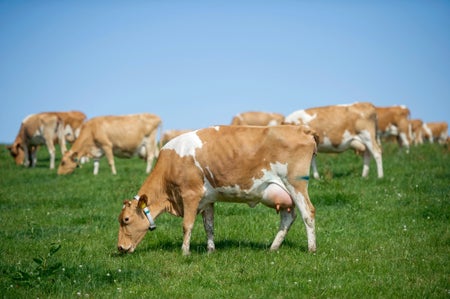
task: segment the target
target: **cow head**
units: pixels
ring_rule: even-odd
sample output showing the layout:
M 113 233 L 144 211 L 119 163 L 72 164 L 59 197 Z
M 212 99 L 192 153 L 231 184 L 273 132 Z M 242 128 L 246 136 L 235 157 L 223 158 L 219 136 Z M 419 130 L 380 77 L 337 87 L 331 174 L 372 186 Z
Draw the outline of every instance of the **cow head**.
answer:
M 144 211 L 146 209 L 148 202 L 147 196 L 145 195 L 140 196 L 138 200 L 125 200 L 123 207 L 118 219 L 120 225 L 118 237 L 118 251 L 125 253 L 132 253 L 140 242 L 141 242 L 149 228 L 149 222 Z
M 73 172 L 76 167 L 78 167 L 79 163 L 78 154 L 77 152 L 67 151 L 64 155 L 58 168 L 57 174 L 61 175 L 68 174 Z
M 16 164 L 18 165 L 22 165 L 24 163 L 25 153 L 24 155 L 24 150 L 21 148 L 20 143 L 15 143 L 12 145 L 7 147 L 11 155 L 14 159 Z

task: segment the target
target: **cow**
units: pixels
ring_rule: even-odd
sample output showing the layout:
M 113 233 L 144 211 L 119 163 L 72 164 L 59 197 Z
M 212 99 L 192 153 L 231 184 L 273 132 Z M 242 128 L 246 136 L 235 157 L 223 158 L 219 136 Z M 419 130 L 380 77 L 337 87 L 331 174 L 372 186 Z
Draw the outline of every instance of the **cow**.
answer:
M 146 173 L 150 173 L 152 167 L 153 159 L 158 156 L 158 150 L 156 138 L 158 128 L 161 124 L 161 120 L 157 115 L 146 113 L 120 116 L 102 116 L 93 118 L 85 122 L 82 126 L 79 136 L 73 144 L 70 150 L 65 153 L 59 166 L 57 174 L 61 175 L 72 173 L 79 164 L 82 158 L 94 158 L 94 168 L 93 173 L 97 176 L 99 169 L 99 159 L 104 155 L 106 155 L 112 174 L 117 174 L 114 160 L 114 156 L 129 158 L 135 154 L 147 161 Z
M 176 137 L 180 135 L 188 132 L 193 130 L 189 130 L 183 129 L 185 130 L 179 130 L 174 129 L 170 130 L 166 130 L 163 134 L 160 140 L 160 145 L 161 147 L 165 145 L 167 142 Z
M 412 144 L 413 143 L 415 145 L 423 144 L 422 129 L 423 125 L 423 121 L 419 119 L 413 119 L 409 121 L 409 138 Z
M 409 153 L 409 133 L 410 131 L 409 126 L 409 122 L 410 110 L 406 106 L 403 105 L 399 106 L 376 107 L 376 111 L 378 120 L 377 125 L 378 126 L 377 133 L 377 139 L 379 144 L 381 145 L 381 137 L 388 138 L 392 136 L 396 138 L 399 145 L 405 148 L 407 153 Z
M 231 125 L 242 125 L 263 126 L 267 126 L 280 125 L 284 121 L 284 117 L 282 114 L 276 113 L 262 112 L 250 111 L 248 112 L 240 113 L 233 117 Z
M 427 122 L 429 123 L 424 123 L 422 129 L 423 138 L 432 144 L 435 140 L 436 141 L 441 144 L 445 144 L 447 143 L 448 133 L 448 124 L 445 122 Z
M 216 126 L 189 132 L 172 139 L 162 148 L 156 165 L 137 193 L 134 200 L 125 200 L 119 218 L 118 251 L 125 253 L 132 253 L 148 231 L 156 227 L 154 222 L 159 215 L 164 212 L 183 217 L 183 232 L 182 253 L 187 256 L 190 251 L 190 238 L 197 213 L 201 213 L 207 237 L 207 249 L 209 253 L 215 250 L 214 239 L 214 205 L 215 201 L 226 202 L 247 203 L 251 208 L 260 203 L 275 209 L 280 213 L 281 220 L 278 232 L 270 248 L 277 251 L 296 217 L 295 206 L 299 209 L 306 227 L 309 251 L 316 251 L 315 228 L 315 209 L 311 202 L 307 191 L 311 159 L 316 151 L 316 136 L 310 128 L 299 126 Z
M 335 105 L 318 107 L 295 111 L 286 117 L 284 123 L 289 124 L 300 124 L 309 126 L 319 135 L 318 148 L 318 152 L 331 153 L 339 153 L 351 148 L 364 153 L 364 162 L 362 176 L 367 178 L 369 171 L 370 159 L 372 155 L 376 162 L 378 177 L 383 178 L 382 155 L 381 149 L 376 140 L 376 114 L 375 107 L 370 103 L 361 102 L 345 105 Z M 312 165 L 314 178 L 319 179 L 320 177 L 317 168 L 315 158 L 313 158 Z
M 50 169 L 54 169 L 55 165 L 55 143 L 58 141 L 62 155 L 67 151 L 66 141 L 73 142 L 78 135 L 81 125 L 86 118 L 85 114 L 79 111 L 69 111 L 67 112 L 47 112 L 29 115 L 22 121 L 21 126 L 14 142 L 8 149 L 15 160 L 16 164 L 34 167 L 37 162 L 36 154 L 39 145 L 44 144 L 46 145 L 50 155 Z

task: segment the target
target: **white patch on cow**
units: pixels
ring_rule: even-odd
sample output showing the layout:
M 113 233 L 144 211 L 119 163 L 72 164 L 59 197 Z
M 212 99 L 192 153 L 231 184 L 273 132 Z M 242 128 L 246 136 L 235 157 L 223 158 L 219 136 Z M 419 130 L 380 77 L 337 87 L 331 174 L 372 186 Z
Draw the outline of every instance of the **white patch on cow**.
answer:
M 345 130 L 342 136 L 341 142 L 340 143 L 337 147 L 333 145 L 329 137 L 325 135 L 324 135 L 322 143 L 318 146 L 319 150 L 325 152 L 340 152 L 344 151 L 350 147 L 352 141 L 354 140 L 355 136 L 351 134 L 348 130 Z
M 274 126 L 278 125 L 278 124 L 276 120 L 270 120 L 268 124 L 266 125 L 270 126 Z
M 281 178 L 287 177 L 287 169 L 288 165 L 277 162 L 270 164 L 270 169 L 263 169 L 263 176 L 259 178 L 253 178 L 253 184 L 248 190 L 242 189 L 239 185 L 216 187 L 218 188 L 213 187 L 206 177 L 204 177 L 204 196 L 199 205 L 200 212 L 207 204 L 217 201 L 234 202 L 246 203 L 251 207 L 255 207 L 259 202 L 264 202 L 263 193 L 270 184 L 276 184 L 284 191 L 288 192 Z M 205 168 L 209 171 L 208 167 Z M 211 171 L 210 174 L 212 178 Z
M 431 141 L 432 142 L 433 142 L 433 138 L 431 129 L 428 127 L 426 123 L 424 123 L 422 127 L 426 134 L 426 138 L 427 136 Z
M 285 122 L 289 123 L 300 124 L 307 124 L 317 117 L 317 114 L 312 115 L 308 114 L 305 110 L 300 110 L 296 111 L 286 117 Z
M 197 148 L 202 148 L 203 144 L 197 134 L 197 131 L 190 131 L 192 132 L 185 133 L 169 141 L 162 149 L 174 150 L 180 157 L 191 156 L 195 157 L 195 152 Z
M 220 126 L 214 126 L 213 128 L 217 131 L 221 130 L 220 129 Z
M 356 103 L 348 104 L 339 104 L 335 106 L 342 107 L 347 107 L 352 106 L 358 103 L 359 102 L 354 102 Z

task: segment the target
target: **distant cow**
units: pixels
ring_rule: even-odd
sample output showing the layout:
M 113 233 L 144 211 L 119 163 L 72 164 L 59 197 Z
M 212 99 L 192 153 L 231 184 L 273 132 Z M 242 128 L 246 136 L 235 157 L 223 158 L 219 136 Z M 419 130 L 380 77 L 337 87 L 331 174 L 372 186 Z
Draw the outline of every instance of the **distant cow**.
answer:
M 134 155 L 138 155 L 147 161 L 147 165 L 146 172 L 149 173 L 151 169 L 153 160 L 158 155 L 158 151 L 156 138 L 157 130 L 161 123 L 161 119 L 157 116 L 152 114 L 145 113 L 123 116 L 105 116 L 93 118 L 84 123 L 79 136 L 72 146 L 70 150 L 66 152 L 58 169 L 58 174 L 67 174 L 73 172 L 79 163 L 81 158 L 85 157 L 94 159 L 94 175 L 98 174 L 99 166 L 99 159 L 105 154 L 113 174 L 117 174 L 114 161 L 114 156 L 129 158 Z
M 251 112 L 246 112 L 238 114 L 232 119 L 231 125 L 241 125 L 262 126 L 268 126 L 279 125 L 283 122 L 284 118 L 283 114 L 275 113 L 261 112 L 249 111 Z
M 163 133 L 163 135 L 160 140 L 160 145 L 161 147 L 167 143 L 167 142 L 176 137 L 182 134 L 192 131 L 193 130 L 178 130 L 172 129 L 174 130 L 168 130 Z
M 8 149 L 18 165 L 23 164 L 27 166 L 35 167 L 37 161 L 36 154 L 39 145 L 44 144 L 46 145 L 50 155 L 50 167 L 52 170 L 55 166 L 55 142 L 59 143 L 62 155 L 66 152 L 66 141 L 73 142 L 78 135 L 81 125 L 86 118 L 84 113 L 77 111 L 70 111 L 68 112 L 48 112 L 30 115 L 23 120 L 18 134 L 12 146 L 9 146 Z
M 410 132 L 409 135 L 410 137 L 409 138 L 414 145 L 422 144 L 423 143 L 422 130 L 423 124 L 422 120 L 418 119 L 414 119 L 409 121 L 409 128 Z
M 296 111 L 286 117 L 285 123 L 309 125 L 319 135 L 318 151 L 328 153 L 339 153 L 351 148 L 364 153 L 364 164 L 362 174 L 363 177 L 368 176 L 371 155 L 375 159 L 377 166 L 378 177 L 383 178 L 382 155 L 381 150 L 376 140 L 376 114 L 375 107 L 370 103 L 356 103 L 348 105 L 343 105 L 327 106 Z M 314 177 L 319 179 L 319 174 L 317 168 L 315 158 L 313 158 L 312 163 Z
M 190 251 L 190 239 L 196 216 L 201 212 L 207 237 L 207 251 L 214 251 L 214 205 L 215 201 L 246 203 L 251 207 L 261 203 L 280 212 L 281 220 L 279 230 L 271 246 L 271 250 L 278 250 L 296 217 L 295 206 L 299 209 L 305 224 L 308 238 L 308 250 L 316 251 L 315 228 L 315 209 L 310 201 L 307 189 L 310 164 L 316 148 L 315 137 L 309 128 L 298 126 L 253 127 L 249 126 L 218 126 L 186 133 L 169 141 L 162 149 L 155 167 L 138 192 L 134 200 L 126 200 L 119 217 L 118 250 L 122 252 L 133 252 L 148 230 L 156 228 L 154 221 L 163 211 L 183 218 L 183 237 L 182 251 L 186 256 Z
M 394 136 L 397 140 L 399 145 L 406 148 L 406 152 L 409 152 L 409 144 L 410 146 L 409 137 L 409 120 L 410 112 L 407 107 L 402 105 L 403 106 L 376 107 L 376 111 L 378 119 L 377 125 L 378 125 L 377 139 L 379 144 L 381 144 L 381 137 L 385 137 Z
M 423 138 L 432 144 L 435 140 L 436 141 L 441 144 L 446 144 L 448 136 L 448 124 L 445 122 L 430 122 L 428 123 L 424 123 L 423 126 L 422 130 Z

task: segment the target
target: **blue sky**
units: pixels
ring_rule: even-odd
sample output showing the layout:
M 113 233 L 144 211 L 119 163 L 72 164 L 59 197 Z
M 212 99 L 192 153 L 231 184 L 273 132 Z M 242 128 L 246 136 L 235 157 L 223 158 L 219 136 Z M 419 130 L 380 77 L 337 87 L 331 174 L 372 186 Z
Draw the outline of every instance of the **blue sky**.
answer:
M 82 110 L 88 117 L 146 112 L 155 113 L 163 119 L 163 129 L 192 129 L 218 124 L 228 124 L 236 113 L 251 110 L 278 112 L 286 115 L 298 109 L 368 100 L 378 106 L 404 104 L 410 108 L 412 118 L 420 118 L 425 121 L 450 121 L 450 1 L 440 1 L 221 1 L 0 1 L 0 126 L 0 143 L 12 143 L 23 118 L 32 113 L 48 111 Z

